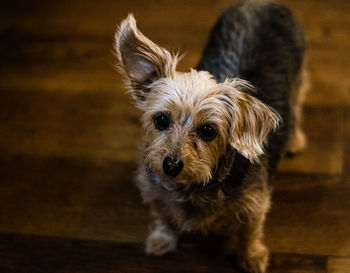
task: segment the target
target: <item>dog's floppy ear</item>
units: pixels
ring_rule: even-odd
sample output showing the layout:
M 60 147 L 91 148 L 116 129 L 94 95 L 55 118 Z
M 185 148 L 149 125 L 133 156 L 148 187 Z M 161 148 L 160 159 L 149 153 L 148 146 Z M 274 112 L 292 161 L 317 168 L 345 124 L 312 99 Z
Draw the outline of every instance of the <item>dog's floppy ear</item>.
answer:
M 280 116 L 271 108 L 256 98 L 239 90 L 246 89 L 254 89 L 247 81 L 237 79 L 227 80 L 222 84 L 226 85 L 226 93 L 230 100 L 231 105 L 228 105 L 231 120 L 230 133 L 229 139 L 231 146 L 235 148 L 238 152 L 247 158 L 252 162 L 258 161 L 259 155 L 263 154 L 263 147 L 267 140 L 267 137 L 270 131 L 276 129 L 280 121 Z
M 135 100 L 138 107 L 143 109 L 146 103 L 148 92 L 149 94 L 149 85 L 159 78 L 173 78 L 175 71 L 178 57 L 173 55 L 165 49 L 158 46 L 146 37 L 137 29 L 136 22 L 133 15 L 129 14 L 127 18 L 123 20 L 115 36 L 115 51 L 119 62 L 118 67 L 120 71 L 125 77 L 127 87 Z

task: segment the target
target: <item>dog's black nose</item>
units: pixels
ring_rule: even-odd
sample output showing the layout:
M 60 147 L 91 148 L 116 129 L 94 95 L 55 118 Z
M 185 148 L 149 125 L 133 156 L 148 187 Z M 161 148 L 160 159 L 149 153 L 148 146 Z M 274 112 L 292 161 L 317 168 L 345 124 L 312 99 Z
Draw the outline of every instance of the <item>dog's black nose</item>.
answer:
M 165 173 L 169 176 L 171 176 L 175 177 L 179 175 L 182 170 L 184 166 L 183 162 L 181 160 L 173 159 L 167 156 L 164 160 L 163 163 L 163 169 Z

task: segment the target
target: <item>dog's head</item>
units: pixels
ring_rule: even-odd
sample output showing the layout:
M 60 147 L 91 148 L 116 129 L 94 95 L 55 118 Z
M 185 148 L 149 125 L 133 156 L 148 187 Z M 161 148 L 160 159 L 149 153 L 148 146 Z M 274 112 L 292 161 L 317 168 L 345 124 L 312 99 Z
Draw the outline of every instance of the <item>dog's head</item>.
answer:
M 263 152 L 263 146 L 267 139 L 268 133 L 278 125 L 279 117 L 273 110 L 255 98 L 241 91 L 245 88 L 253 88 L 245 81 L 237 78 L 229 79 L 222 83 L 217 83 L 209 72 L 192 70 L 186 73 L 176 72 L 178 57 L 152 42 L 137 29 L 134 17 L 130 14 L 121 24 L 115 38 L 115 50 L 119 63 L 119 69 L 125 77 L 126 85 L 135 101 L 138 108 L 144 111 L 143 118 L 144 140 L 144 158 L 146 166 L 161 177 L 180 183 L 207 183 L 212 177 L 214 172 L 218 166 L 219 158 L 226 153 L 226 149 L 230 145 L 241 154 L 254 163 Z

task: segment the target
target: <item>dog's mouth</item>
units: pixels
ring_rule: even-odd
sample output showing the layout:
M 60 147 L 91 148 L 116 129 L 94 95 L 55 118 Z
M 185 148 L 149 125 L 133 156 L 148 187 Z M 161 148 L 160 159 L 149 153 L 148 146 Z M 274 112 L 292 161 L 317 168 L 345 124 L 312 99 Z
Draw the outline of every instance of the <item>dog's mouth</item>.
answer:
M 205 183 L 195 182 L 188 182 L 189 180 L 182 179 L 176 178 L 176 180 L 163 175 L 159 175 L 155 172 L 148 170 L 148 174 L 149 178 L 153 183 L 166 190 L 178 194 L 180 194 L 181 198 L 189 199 L 196 198 L 196 196 L 203 194 L 205 192 L 216 192 L 218 188 L 223 187 L 221 186 L 226 183 L 218 180 L 219 179 L 212 178 L 209 182 Z
M 188 195 L 188 193 L 192 193 L 201 191 L 206 190 L 206 186 L 207 184 L 204 185 L 200 183 L 196 182 L 189 182 L 189 180 L 169 177 L 165 174 L 159 175 L 155 172 L 148 170 L 148 176 L 151 181 L 155 184 L 164 189 L 171 192 L 184 193 L 182 194 Z

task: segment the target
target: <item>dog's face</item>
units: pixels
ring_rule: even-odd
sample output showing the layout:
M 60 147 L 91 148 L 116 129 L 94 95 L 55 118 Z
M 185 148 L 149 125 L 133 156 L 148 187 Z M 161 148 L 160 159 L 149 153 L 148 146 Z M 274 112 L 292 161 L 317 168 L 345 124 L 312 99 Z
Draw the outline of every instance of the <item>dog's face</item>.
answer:
M 253 97 L 240 91 L 245 88 L 253 88 L 246 82 L 239 79 L 228 79 L 223 83 L 217 83 L 208 72 L 192 70 L 187 73 L 176 72 L 177 57 L 152 42 L 138 31 L 135 20 L 131 14 L 122 23 L 116 35 L 116 40 L 115 48 L 120 70 L 125 76 L 127 87 L 135 101 L 138 108 L 144 111 L 143 118 L 144 140 L 144 160 L 146 167 L 156 173 L 164 179 L 186 184 L 193 183 L 205 183 L 209 182 L 218 166 L 219 158 L 224 155 L 229 145 L 251 161 L 257 161 L 259 156 L 263 153 L 263 146 L 269 132 L 278 125 L 279 117 L 267 106 Z

